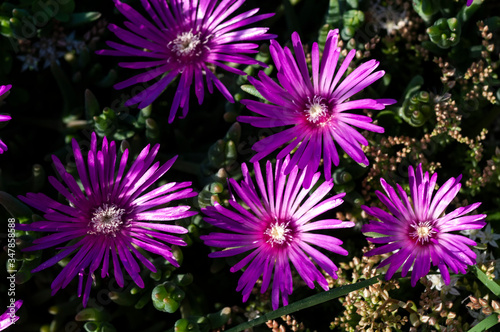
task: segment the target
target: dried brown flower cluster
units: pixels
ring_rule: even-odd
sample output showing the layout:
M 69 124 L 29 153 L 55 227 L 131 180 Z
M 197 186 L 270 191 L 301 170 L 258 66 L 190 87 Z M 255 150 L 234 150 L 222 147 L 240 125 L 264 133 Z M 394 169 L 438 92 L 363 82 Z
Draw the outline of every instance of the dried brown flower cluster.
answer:
M 399 329 L 408 322 L 408 317 L 398 313 L 400 306 L 406 303 L 391 298 L 389 292 L 400 287 L 396 279 L 388 281 L 381 280 L 371 286 L 350 293 L 344 298 L 339 299 L 342 303 L 345 309 L 342 316 L 336 317 L 331 324 L 331 328 L 339 327 L 346 331 L 392 331 L 392 327 Z M 339 277 L 337 280 L 329 279 L 331 286 L 340 286 L 356 282 L 361 279 L 370 279 L 378 274 L 375 266 L 384 256 L 380 256 L 366 257 L 364 256 L 360 259 L 355 257 L 348 263 L 340 263 L 340 267 L 337 272 Z M 362 248 L 364 253 L 373 248 L 374 246 L 372 243 L 369 247 Z
M 495 155 L 491 159 L 487 160 L 487 164 L 483 170 L 481 174 L 475 169 L 471 169 L 471 177 L 466 184 L 470 186 L 477 186 L 483 187 L 492 180 L 498 187 L 500 184 L 500 148 L 496 147 L 495 151 Z
M 421 294 L 419 304 L 419 308 L 414 308 L 414 312 L 410 316 L 412 326 L 410 329 L 411 332 L 415 332 L 419 330 L 417 328 L 422 326 L 433 327 L 440 331 L 447 332 L 455 331 L 459 332 L 468 330 L 468 324 L 463 325 L 461 316 L 457 314 L 457 311 L 460 306 L 460 302 L 455 303 L 442 295 L 440 291 L 432 288 L 432 282 L 425 278 L 423 278 L 419 281 L 425 286 L 425 290 Z
M 495 313 L 498 317 L 498 321 L 500 322 L 500 302 L 496 300 L 489 301 L 489 295 L 485 295 L 485 296 L 481 298 L 477 298 L 473 296 L 469 296 L 469 301 L 466 306 L 472 310 L 479 310 L 483 315 L 488 316 Z
M 481 98 L 485 99 L 492 104 L 496 104 L 496 99 L 493 88 L 490 84 L 490 79 L 493 72 L 497 69 L 498 63 L 492 61 L 491 57 L 495 47 L 492 41 L 493 34 L 489 30 L 488 26 L 481 21 L 477 22 L 477 23 L 482 39 L 482 44 L 483 48 L 481 54 L 482 59 L 472 63 L 463 76 L 456 81 L 460 84 L 466 100 L 471 100 Z
M 450 89 L 454 87 L 456 83 L 455 78 L 456 69 L 447 61 L 444 61 L 443 58 L 439 57 L 434 57 L 433 62 L 434 62 L 438 65 L 442 72 L 441 81 L 442 83 Z
M 349 332 L 360 331 L 382 332 L 405 329 L 414 332 L 425 330 L 433 330 L 445 332 L 456 332 L 467 331 L 470 327 L 463 315 L 465 307 L 461 298 L 441 289 L 435 289 L 432 281 L 427 278 L 421 278 L 420 283 L 425 287 L 420 296 L 418 303 L 411 300 L 402 301 L 394 297 L 395 290 L 399 289 L 400 281 L 396 278 L 388 281 L 381 280 L 371 286 L 350 293 L 345 297 L 339 299 L 345 310 L 331 322 L 330 328 Z M 329 279 L 330 287 L 338 287 L 356 282 L 362 279 L 368 279 L 379 274 L 375 267 L 386 255 L 360 258 L 354 257 L 349 263 L 340 263 L 337 280 Z M 484 315 L 495 314 L 500 314 L 500 303 L 496 301 L 489 301 L 487 296 L 480 299 L 471 296 L 467 307 L 474 310 L 480 310 Z M 471 285 L 465 277 L 459 280 L 460 288 L 476 294 L 480 294 L 477 282 Z M 275 331 L 287 331 L 274 321 L 270 321 L 267 325 Z M 485 268 L 491 276 L 493 269 L 492 264 L 486 264 Z M 363 248 L 363 252 L 373 249 L 374 245 L 370 243 L 370 247 Z
M 480 134 L 474 139 L 461 135 L 461 124 L 462 116 L 459 112 L 455 100 L 437 102 L 434 108 L 436 112 L 436 119 L 437 123 L 436 126 L 431 134 L 431 137 L 439 135 L 444 133 L 458 142 L 464 144 L 468 145 L 470 150 L 469 154 L 477 161 L 481 160 L 483 150 L 482 141 L 486 140 L 487 129 L 483 128 Z
M 371 56 L 371 51 L 375 49 L 380 41 L 380 37 L 377 35 L 374 36 L 374 37 L 370 39 L 367 43 L 364 44 L 364 48 L 365 50 L 362 55 L 363 58 L 370 58 Z
M 367 176 L 363 179 L 361 193 L 366 201 L 372 200 L 370 194 L 372 194 L 374 189 L 379 189 L 378 179 L 383 176 L 387 178 L 386 173 L 393 173 L 398 171 L 398 166 L 404 159 L 409 158 L 416 163 L 422 163 L 427 165 L 429 171 L 433 172 L 442 165 L 438 162 L 431 162 L 425 157 L 429 155 L 428 151 L 431 144 L 437 144 L 432 139 L 431 134 L 426 134 L 419 140 L 410 136 L 383 137 L 378 144 L 371 145 L 363 148 L 363 150 L 373 161 L 370 166 Z
M 405 40 L 405 48 L 408 50 L 413 50 L 416 56 L 421 58 L 426 62 L 429 58 L 429 51 L 422 46 L 422 42 L 430 40 L 427 33 L 422 33 L 422 26 L 424 23 L 423 19 L 413 10 L 409 10 L 408 20 L 408 24 L 400 30 L 401 37 Z M 407 1 L 408 7 L 411 7 L 411 2 Z

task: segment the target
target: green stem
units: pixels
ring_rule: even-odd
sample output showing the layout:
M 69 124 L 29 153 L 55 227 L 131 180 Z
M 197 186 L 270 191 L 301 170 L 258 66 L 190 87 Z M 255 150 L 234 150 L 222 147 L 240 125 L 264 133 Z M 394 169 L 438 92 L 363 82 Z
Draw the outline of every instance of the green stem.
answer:
M 332 300 L 368 286 L 374 284 L 383 278 L 383 274 L 369 279 L 361 281 L 357 283 L 335 288 L 328 291 L 317 294 L 293 303 L 266 314 L 258 318 L 248 322 L 243 323 L 226 331 L 227 332 L 236 332 L 251 328 L 258 325 L 285 315 L 285 316 L 297 311 L 301 310 Z

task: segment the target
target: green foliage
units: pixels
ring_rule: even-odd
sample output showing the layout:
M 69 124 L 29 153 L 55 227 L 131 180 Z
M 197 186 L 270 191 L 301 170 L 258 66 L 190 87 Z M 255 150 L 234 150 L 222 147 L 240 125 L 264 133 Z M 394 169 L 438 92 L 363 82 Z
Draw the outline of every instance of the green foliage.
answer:
M 428 28 L 427 31 L 432 42 L 441 48 L 446 49 L 456 45 L 459 43 L 461 34 L 461 26 L 459 22 L 456 18 L 452 17 L 447 19 L 443 18 L 438 19 L 434 24 L 434 25 Z

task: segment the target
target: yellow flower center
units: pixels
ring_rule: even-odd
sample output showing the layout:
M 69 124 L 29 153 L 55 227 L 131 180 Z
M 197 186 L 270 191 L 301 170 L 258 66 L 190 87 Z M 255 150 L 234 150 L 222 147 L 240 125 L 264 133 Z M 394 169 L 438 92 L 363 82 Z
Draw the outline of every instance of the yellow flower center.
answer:
M 438 233 L 433 229 L 431 221 L 426 221 L 424 222 L 419 222 L 411 225 L 411 227 L 415 230 L 410 233 L 410 236 L 418 241 L 422 244 L 429 242 L 432 235 Z
M 266 242 L 271 244 L 273 247 L 275 243 L 280 245 L 286 242 L 291 239 L 290 232 L 290 228 L 288 228 L 288 222 L 286 223 L 281 223 L 277 221 L 269 226 L 266 230 L 264 234 L 269 236 L 269 238 Z
M 180 34 L 172 41 L 168 43 L 169 48 L 177 54 L 177 56 L 187 56 L 191 55 L 196 52 L 197 47 L 201 42 L 200 37 L 200 33 L 195 34 L 191 31 L 187 31 L 189 32 L 184 32 Z
M 315 124 L 319 122 L 324 123 L 325 118 L 328 114 L 328 105 L 324 102 L 324 98 L 319 96 L 315 96 L 312 100 L 308 97 L 308 102 L 304 111 L 306 117 L 308 121 Z

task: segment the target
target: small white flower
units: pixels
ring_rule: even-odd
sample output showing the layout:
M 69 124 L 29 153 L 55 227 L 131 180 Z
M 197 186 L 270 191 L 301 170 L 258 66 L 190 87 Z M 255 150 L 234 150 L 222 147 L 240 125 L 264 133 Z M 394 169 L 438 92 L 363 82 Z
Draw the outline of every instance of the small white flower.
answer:
M 449 294 L 447 293 L 454 295 L 460 295 L 459 291 L 453 286 L 455 286 L 458 280 L 459 279 L 455 277 L 451 277 L 449 285 L 445 285 L 444 281 L 441 275 L 439 274 L 431 274 L 433 275 L 428 275 L 426 276 L 428 280 L 432 283 L 431 289 L 435 289 L 439 291 L 444 295 Z
M 394 7 L 390 5 L 381 5 L 379 0 L 378 0 L 370 7 L 370 13 L 373 19 L 374 27 L 378 30 L 386 30 L 388 35 L 395 34 L 399 30 L 406 26 L 408 22 L 407 12 L 405 8 L 401 8 L 400 6 Z

